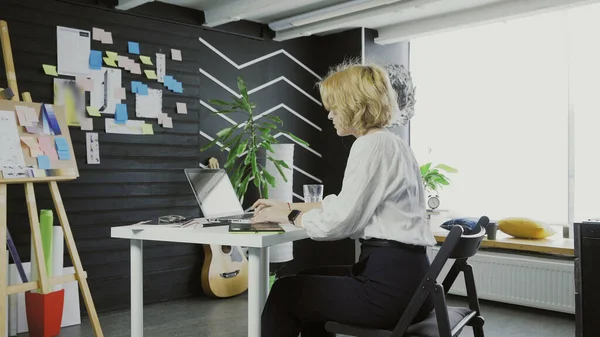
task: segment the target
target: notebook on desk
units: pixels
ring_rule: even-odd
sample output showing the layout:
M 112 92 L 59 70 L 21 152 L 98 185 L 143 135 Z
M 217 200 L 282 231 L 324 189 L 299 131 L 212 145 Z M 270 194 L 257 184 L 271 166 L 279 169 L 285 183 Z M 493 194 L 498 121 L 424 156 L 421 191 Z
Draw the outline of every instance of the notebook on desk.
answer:
M 266 222 L 264 223 L 254 223 L 250 224 L 242 223 L 231 223 L 229 226 L 229 232 L 232 233 L 277 233 L 277 234 L 281 233 L 285 233 L 285 231 L 278 223 L 272 222 Z

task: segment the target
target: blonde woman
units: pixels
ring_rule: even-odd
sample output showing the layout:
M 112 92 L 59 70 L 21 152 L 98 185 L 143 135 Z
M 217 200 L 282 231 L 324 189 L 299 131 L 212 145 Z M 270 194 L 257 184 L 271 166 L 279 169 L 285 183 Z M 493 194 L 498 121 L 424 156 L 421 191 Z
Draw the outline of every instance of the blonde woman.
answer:
M 321 96 L 338 135 L 356 137 L 349 154 L 341 191 L 336 195 L 328 195 L 319 203 L 289 203 L 260 199 L 254 205 L 256 222 L 271 221 L 304 227 L 313 240 L 337 240 L 347 238 L 359 238 L 362 243 L 360 260 L 354 266 L 329 268 L 281 278 L 274 283 L 262 314 L 262 337 L 271 337 L 324 336 L 330 336 L 323 327 L 326 321 L 392 329 L 398 321 L 429 267 L 425 247 L 434 245 L 435 241 L 426 220 L 425 198 L 418 164 L 407 142 L 384 128 L 389 122 L 397 104 L 386 72 L 378 66 L 342 65 L 330 73 L 319 85 Z M 433 308 L 432 302 L 427 298 L 416 320 L 424 319 Z

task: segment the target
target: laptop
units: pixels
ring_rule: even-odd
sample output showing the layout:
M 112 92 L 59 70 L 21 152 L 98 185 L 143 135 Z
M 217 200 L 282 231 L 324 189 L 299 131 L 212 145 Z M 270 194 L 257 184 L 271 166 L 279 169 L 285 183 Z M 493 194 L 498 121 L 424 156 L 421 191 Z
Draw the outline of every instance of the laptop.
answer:
M 222 222 L 249 224 L 252 223 L 252 218 L 255 214 L 248 212 L 244 212 L 228 176 L 224 169 L 210 169 L 195 168 L 191 169 L 183 169 L 204 216 L 208 222 Z

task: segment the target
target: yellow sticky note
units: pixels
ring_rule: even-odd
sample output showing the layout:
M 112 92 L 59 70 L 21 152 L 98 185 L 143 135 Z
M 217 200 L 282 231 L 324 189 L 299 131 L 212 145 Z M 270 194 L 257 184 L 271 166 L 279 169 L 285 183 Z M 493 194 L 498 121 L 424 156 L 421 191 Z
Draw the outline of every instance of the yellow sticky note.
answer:
M 153 65 L 152 61 L 151 61 L 150 57 L 141 55 L 139 57 L 142 63 L 148 65 Z
M 144 72 L 146 75 L 148 79 L 157 79 L 157 76 L 154 70 L 144 70 Z
M 91 106 L 87 106 L 86 109 L 89 115 L 92 116 L 97 117 L 101 117 L 101 116 L 97 108 Z
M 111 59 L 115 59 L 114 60 L 118 59 L 118 54 L 115 52 L 110 51 L 106 51 L 106 55 Z
M 108 57 L 104 57 L 103 59 L 106 65 L 117 67 L 116 62 L 115 64 L 116 59 L 113 59 Z
M 151 124 L 144 124 L 143 123 L 142 128 L 143 135 L 152 135 L 154 134 L 153 129 L 153 125 Z
M 56 71 L 56 66 L 52 65 L 43 64 L 43 68 L 46 75 L 54 76 L 58 76 L 57 69 Z

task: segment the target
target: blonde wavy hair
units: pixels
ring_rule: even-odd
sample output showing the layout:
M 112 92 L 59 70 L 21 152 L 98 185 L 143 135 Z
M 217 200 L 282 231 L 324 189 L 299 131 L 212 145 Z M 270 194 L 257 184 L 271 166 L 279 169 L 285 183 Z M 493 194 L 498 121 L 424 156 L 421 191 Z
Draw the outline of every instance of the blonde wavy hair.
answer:
M 364 65 L 348 62 L 335 67 L 329 73 L 318 85 L 324 106 L 327 111 L 333 110 L 340 115 L 341 127 L 354 131 L 359 135 L 363 135 L 370 129 L 383 127 L 389 124 L 392 117 L 392 113 L 398 109 L 396 98 L 396 93 L 392 88 L 388 74 L 384 69 L 376 65 Z

